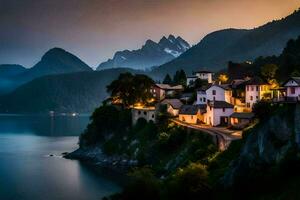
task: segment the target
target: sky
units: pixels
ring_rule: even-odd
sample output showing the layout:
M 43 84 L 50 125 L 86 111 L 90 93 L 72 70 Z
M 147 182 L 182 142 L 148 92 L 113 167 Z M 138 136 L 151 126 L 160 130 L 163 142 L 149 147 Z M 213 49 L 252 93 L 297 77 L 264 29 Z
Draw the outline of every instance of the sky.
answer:
M 198 43 L 207 33 L 226 28 L 253 28 L 275 19 L 281 19 L 300 7 L 300 0 L 0 0 L 0 64 L 20 64 L 26 67 L 31 67 L 38 62 L 46 51 L 54 47 L 60 47 L 76 55 L 93 68 L 97 67 L 100 63 L 113 56 L 116 51 L 126 49 L 133 50 L 141 47 L 147 39 L 158 41 L 162 36 L 172 34 L 183 38 L 193 45 Z

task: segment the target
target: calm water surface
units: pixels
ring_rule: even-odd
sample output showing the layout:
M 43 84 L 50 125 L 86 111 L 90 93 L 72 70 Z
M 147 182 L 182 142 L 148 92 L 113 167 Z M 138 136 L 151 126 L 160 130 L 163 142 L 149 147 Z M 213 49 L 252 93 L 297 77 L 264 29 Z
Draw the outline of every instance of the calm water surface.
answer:
M 7 200 L 91 200 L 100 200 L 102 197 L 115 192 L 121 189 L 114 182 L 98 174 L 95 174 L 94 171 L 76 161 L 61 158 L 60 153 L 67 152 L 77 149 L 78 136 L 84 129 L 88 122 L 88 116 L 70 117 L 56 117 L 52 118 L 47 116 L 0 115 L 0 199 Z M 50 158 L 50 154 L 55 155 Z

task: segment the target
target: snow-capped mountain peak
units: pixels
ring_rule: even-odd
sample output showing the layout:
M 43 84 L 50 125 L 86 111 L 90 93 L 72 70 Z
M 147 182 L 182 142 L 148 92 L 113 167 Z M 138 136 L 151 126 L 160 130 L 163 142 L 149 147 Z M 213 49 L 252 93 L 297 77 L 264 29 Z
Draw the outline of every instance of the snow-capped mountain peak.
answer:
M 143 69 L 151 67 L 160 65 L 170 61 L 185 52 L 190 46 L 187 42 L 180 37 L 175 37 L 174 35 L 170 35 L 167 37 L 163 36 L 157 43 L 152 40 L 148 39 L 143 46 L 139 49 L 130 51 L 130 50 L 119 51 L 115 53 L 114 57 L 103 63 L 101 63 L 97 69 L 99 70 L 103 69 L 119 67 L 133 68 L 136 69 Z

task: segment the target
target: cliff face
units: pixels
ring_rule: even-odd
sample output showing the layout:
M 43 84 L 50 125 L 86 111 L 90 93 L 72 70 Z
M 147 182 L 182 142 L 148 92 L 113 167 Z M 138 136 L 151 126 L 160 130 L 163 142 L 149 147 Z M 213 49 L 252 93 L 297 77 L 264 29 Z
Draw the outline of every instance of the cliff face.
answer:
M 240 155 L 236 160 L 232 162 L 230 168 L 225 175 L 222 181 L 225 187 L 236 186 L 249 180 L 253 179 L 254 176 L 258 177 L 262 174 L 268 173 L 276 167 L 290 160 L 300 160 L 299 154 L 300 150 L 300 104 L 295 105 L 284 105 L 278 108 L 278 111 L 267 120 L 261 123 L 251 131 L 244 146 L 241 151 Z

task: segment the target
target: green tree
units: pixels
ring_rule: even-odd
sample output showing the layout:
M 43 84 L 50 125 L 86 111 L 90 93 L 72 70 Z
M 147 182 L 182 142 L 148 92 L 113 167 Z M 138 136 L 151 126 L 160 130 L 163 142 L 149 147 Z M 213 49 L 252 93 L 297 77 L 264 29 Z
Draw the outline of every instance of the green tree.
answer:
M 172 84 L 172 80 L 169 74 L 167 74 L 164 79 L 163 82 L 163 84 Z
M 138 75 L 133 75 L 130 73 L 123 73 L 119 75 L 118 79 L 114 80 L 111 84 L 107 86 L 107 92 L 110 93 L 111 97 L 114 101 L 122 103 L 123 106 L 128 107 L 135 104 L 136 103 L 141 103 L 145 104 L 152 96 L 150 89 L 154 82 L 152 79 L 145 75 L 137 74 Z
M 186 76 L 186 74 L 184 70 L 180 70 L 176 71 L 176 72 L 173 79 L 174 84 L 180 84 L 186 86 L 187 82 L 185 81 L 187 81 Z
M 151 169 L 144 167 L 146 168 L 137 169 L 133 171 L 133 172 L 129 174 L 134 180 L 132 183 L 125 187 L 123 192 L 122 195 L 122 199 L 125 200 L 136 200 L 140 199 L 147 200 L 157 200 L 161 199 L 160 196 L 160 192 L 161 184 L 159 180 L 154 175 L 153 171 Z
M 275 78 L 277 70 L 278 70 L 278 66 L 274 64 L 265 64 L 267 65 L 263 65 L 261 69 L 261 75 L 268 81 L 269 81 Z
M 202 199 L 210 199 L 212 195 L 211 192 L 211 186 L 209 185 L 208 178 L 208 173 L 205 166 L 195 163 L 191 163 L 190 165 L 185 168 L 181 169 L 180 169 L 168 180 L 167 185 L 167 194 L 168 198 L 166 199 L 187 199 L 191 200 Z

